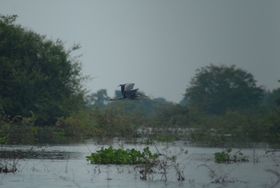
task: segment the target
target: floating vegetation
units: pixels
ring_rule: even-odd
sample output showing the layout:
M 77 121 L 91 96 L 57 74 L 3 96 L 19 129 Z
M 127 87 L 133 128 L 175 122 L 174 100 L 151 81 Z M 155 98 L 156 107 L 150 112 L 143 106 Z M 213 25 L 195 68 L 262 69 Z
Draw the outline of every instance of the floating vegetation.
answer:
M 150 151 L 149 147 L 144 148 L 142 152 L 134 149 L 125 149 L 127 150 L 121 149 L 114 149 L 110 147 L 106 149 L 105 150 L 103 146 L 100 151 L 99 149 L 96 153 L 92 153 L 90 156 L 86 156 L 86 160 L 91 162 L 89 163 L 94 164 L 145 164 L 150 163 L 158 158 L 158 154 L 154 154 Z
M 232 157 L 230 154 L 232 150 L 231 148 L 226 148 L 228 149 L 225 149 L 221 152 L 216 152 L 215 155 L 215 162 L 220 163 L 228 163 L 235 162 L 233 163 L 240 162 L 249 162 L 248 156 L 244 156 L 242 152 L 239 149 Z
M 176 179 L 180 182 L 184 181 L 185 177 L 183 172 L 179 165 L 176 161 L 177 157 L 174 155 L 170 156 L 163 154 L 157 153 L 155 154 L 150 151 L 149 147 L 144 148 L 143 151 L 141 151 L 134 149 L 114 149 L 111 147 L 104 149 L 103 147 L 95 153 L 93 153 L 89 156 L 86 156 L 86 160 L 93 164 L 105 164 L 128 165 L 133 165 L 135 170 L 139 173 L 141 180 L 153 179 L 153 174 L 161 174 L 163 180 L 167 181 L 167 174 L 169 169 L 172 168 L 174 169 L 178 178 Z M 183 150 L 178 153 L 179 155 Z

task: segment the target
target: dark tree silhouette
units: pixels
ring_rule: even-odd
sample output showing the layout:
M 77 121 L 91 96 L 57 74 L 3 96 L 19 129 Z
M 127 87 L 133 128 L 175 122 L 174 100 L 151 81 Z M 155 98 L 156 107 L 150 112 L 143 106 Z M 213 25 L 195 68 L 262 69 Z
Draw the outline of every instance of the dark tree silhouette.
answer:
M 84 90 L 81 83 L 88 78 L 81 75 L 81 64 L 77 58 L 69 56 L 72 52 L 80 48 L 79 44 L 74 46 L 66 51 L 61 40 L 52 41 L 46 39 L 46 37 L 25 29 L 20 26 L 13 24 L 17 16 L 0 16 L 0 107 L 1 117 L 7 119 L 12 119 L 15 117 L 35 117 L 37 124 L 49 124 L 54 122 L 57 117 L 68 116 L 72 112 L 78 109 L 80 105 L 84 102 Z
M 254 105 L 260 104 L 263 98 L 264 94 L 264 90 L 262 86 L 258 87 L 254 78 L 252 74 L 233 65 L 228 67 L 223 65 L 221 66 L 216 66 L 211 64 L 210 66 L 203 67 L 197 70 L 195 75 L 190 82 L 190 86 L 186 89 L 185 98 L 190 104 L 195 104 L 202 110 L 206 112 L 211 113 L 219 114 L 223 113 L 228 109 L 234 109 L 240 107 L 246 107 Z

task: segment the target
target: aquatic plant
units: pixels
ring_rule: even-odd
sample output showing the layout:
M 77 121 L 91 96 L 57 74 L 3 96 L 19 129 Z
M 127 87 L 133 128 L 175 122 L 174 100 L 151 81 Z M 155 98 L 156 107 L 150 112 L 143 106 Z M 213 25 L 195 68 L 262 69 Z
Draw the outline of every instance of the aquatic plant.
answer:
M 150 163 L 158 158 L 158 154 L 154 154 L 150 151 L 149 147 L 144 148 L 142 152 L 135 149 L 125 149 L 127 150 L 121 149 L 113 149 L 112 146 L 111 147 L 104 149 L 104 147 L 103 147 L 95 153 L 93 153 L 89 156 L 86 156 L 86 160 L 91 162 L 89 163 L 94 164 L 145 164 Z
M 157 174 L 161 174 L 161 180 L 167 181 L 170 174 L 168 172 L 172 169 L 173 173 L 175 170 L 175 174 L 177 177 L 178 182 L 179 180 L 179 185 L 183 185 L 183 181 L 185 181 L 185 177 L 183 169 L 186 166 L 180 162 L 177 161 L 177 157 L 183 154 L 187 154 L 187 151 L 182 148 L 181 147 L 179 152 L 173 151 L 171 151 L 168 145 L 159 152 L 159 149 L 154 145 L 157 150 L 159 154 L 158 158 L 156 160 L 150 161 L 147 163 L 137 164 L 134 169 L 138 171 L 140 174 L 140 179 L 143 180 L 153 179 L 153 175 Z
M 215 162 L 220 163 L 227 163 L 236 162 L 234 163 L 239 162 L 247 162 L 249 161 L 248 156 L 244 156 L 242 152 L 239 149 L 232 157 L 230 154 L 232 150 L 232 148 L 227 148 L 225 149 L 221 152 L 216 152 L 215 155 Z
M 280 161 L 279 157 L 280 155 L 280 151 L 277 149 L 270 149 L 272 150 L 268 150 L 265 152 L 265 156 L 271 159 L 271 161 L 273 161 L 276 166 L 279 166 L 280 165 Z
M 2 165 L 4 164 L 0 163 L 0 173 L 14 173 L 18 171 L 17 167 L 16 169 L 16 164 L 14 161 L 14 163 L 7 165 Z
M 217 171 L 212 167 L 206 164 L 202 164 L 197 167 L 197 168 L 202 167 L 206 167 L 209 171 L 209 175 L 211 179 L 211 183 L 216 184 L 220 184 L 224 187 L 226 187 L 229 183 L 233 184 L 234 183 L 240 183 L 247 184 L 247 182 L 245 181 L 239 180 L 234 178 L 230 178 L 230 175 L 231 171 L 227 172 L 222 172 L 222 173 Z
M 141 151 L 134 149 L 113 149 L 113 147 L 106 148 L 102 147 L 101 149 L 96 152 L 91 154 L 90 156 L 86 156 L 86 160 L 93 164 L 114 164 L 119 165 L 123 164 L 128 165 L 134 165 L 134 170 L 139 173 L 141 180 L 145 180 L 152 179 L 153 174 L 162 174 L 163 179 L 167 182 L 167 173 L 169 168 L 174 168 L 175 171 L 178 177 L 178 181 L 181 182 L 185 180 L 185 177 L 183 172 L 179 165 L 176 161 L 176 156 L 174 155 L 170 156 L 165 154 L 158 153 L 160 154 L 155 153 L 155 154 L 150 151 L 149 147 L 144 148 L 143 151 Z
M 22 153 L 22 151 L 18 150 L 8 151 L 10 150 L 5 150 L 5 147 L 1 147 L 0 158 L 0 174 L 3 173 L 14 173 L 18 171 L 17 167 L 19 160 L 23 158 Z

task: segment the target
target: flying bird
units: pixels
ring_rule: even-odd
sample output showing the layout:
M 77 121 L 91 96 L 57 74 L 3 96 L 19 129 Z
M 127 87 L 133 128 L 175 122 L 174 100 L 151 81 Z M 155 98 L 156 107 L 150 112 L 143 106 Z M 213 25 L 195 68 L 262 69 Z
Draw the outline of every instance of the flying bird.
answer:
M 137 87 L 137 89 L 133 89 L 133 88 L 135 84 L 133 83 L 128 83 L 124 84 L 120 84 L 119 87 L 121 87 L 121 89 L 122 97 L 114 99 L 110 99 L 109 101 L 120 100 L 128 99 L 131 100 L 138 100 L 144 97 L 148 97 L 138 92 L 137 93 L 138 89 Z
M 121 92 L 124 100 L 125 99 L 131 99 L 136 97 L 136 93 L 138 89 L 133 89 L 133 88 L 135 84 L 133 83 L 127 83 L 126 84 L 122 84 L 118 85 L 121 87 Z

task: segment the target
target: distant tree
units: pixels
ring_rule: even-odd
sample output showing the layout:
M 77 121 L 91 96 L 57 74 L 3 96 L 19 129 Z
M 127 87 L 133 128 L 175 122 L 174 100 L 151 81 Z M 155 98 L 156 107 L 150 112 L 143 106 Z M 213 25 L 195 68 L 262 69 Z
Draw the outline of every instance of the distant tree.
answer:
M 277 99 L 280 98 L 280 88 L 276 88 L 278 89 L 274 89 L 271 91 L 266 91 L 265 94 L 263 103 L 268 105 L 275 106 L 277 105 Z
M 81 47 L 75 44 L 70 50 L 65 50 L 63 42 L 59 40 L 54 41 L 48 40 L 43 36 L 14 24 L 17 16 L 0 16 L 0 17 L 0 103 L 1 117 L 7 119 L 12 119 L 15 117 L 29 117 L 33 116 L 36 120 L 36 124 L 53 124 L 57 117 L 68 116 L 74 111 L 78 110 L 80 106 L 84 103 L 84 98 L 85 90 L 82 86 L 82 82 L 88 78 L 81 75 L 81 64 L 78 60 L 78 57 L 71 57 L 70 54 Z
M 152 99 L 152 101 L 158 104 L 162 104 L 160 105 L 165 104 L 169 102 L 165 99 L 166 98 L 161 97 L 156 98 Z
M 278 95 L 278 96 L 275 100 L 277 107 L 279 107 L 280 109 L 280 96 Z M 279 88 L 276 90 L 278 94 L 279 93 L 280 93 L 280 88 Z M 280 83 L 280 80 L 277 81 Z
M 266 125 L 269 125 L 269 129 L 270 133 L 269 136 L 269 140 L 273 143 L 275 143 L 280 144 L 280 97 L 278 96 L 275 100 L 276 106 L 272 106 L 273 111 L 274 112 L 269 115 L 268 122 L 265 122 Z M 279 91 L 278 88 L 277 90 L 273 90 L 275 91 Z M 277 81 L 280 83 L 280 80 Z
M 211 64 L 210 66 L 203 67 L 197 70 L 195 77 L 191 79 L 190 86 L 186 89 L 185 98 L 190 104 L 195 104 L 202 110 L 209 113 L 220 114 L 226 112 L 227 109 L 235 109 L 239 107 L 246 107 L 260 104 L 263 98 L 264 94 L 264 90 L 261 85 L 260 87 L 256 86 L 256 81 L 253 76 L 253 75 L 244 70 L 238 68 L 234 65 L 228 67 L 224 65 L 220 66 L 216 66 Z
M 152 99 L 152 105 L 154 113 L 158 113 L 156 112 L 160 111 L 164 109 L 167 109 L 175 106 L 175 103 L 168 101 L 164 98 L 163 97 L 160 97 Z
M 106 89 L 102 89 L 98 91 L 96 92 L 98 93 L 92 93 L 89 97 L 89 101 L 94 104 L 98 106 L 99 108 L 103 108 L 106 104 L 108 102 L 109 98 L 107 94 L 107 90 Z
M 185 99 L 187 98 L 183 98 L 179 103 L 181 105 L 187 105 L 188 103 L 189 102 Z
M 128 99 L 122 100 L 118 100 L 113 102 L 109 102 L 107 106 L 105 107 L 111 108 L 115 108 L 115 113 L 118 114 L 124 114 L 129 115 L 142 116 L 147 115 L 151 113 L 150 104 L 150 99 L 146 98 L 143 98 L 139 100 L 126 100 Z M 114 98 L 121 98 L 122 96 L 122 94 L 120 90 L 115 90 L 115 93 Z M 142 91 L 141 93 L 143 93 Z
M 174 104 L 172 105 L 168 105 L 167 107 L 157 111 L 154 118 L 158 126 L 167 127 L 173 127 L 175 126 L 180 127 L 184 127 L 189 125 L 189 114 L 187 106 L 183 106 L 178 104 Z
M 121 90 L 115 90 L 115 98 L 123 97 L 122 96 Z

